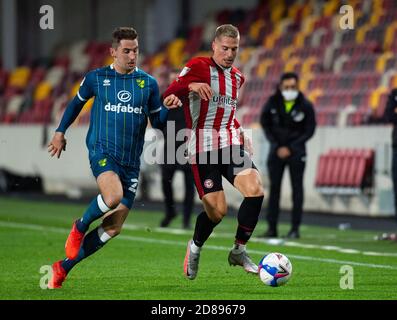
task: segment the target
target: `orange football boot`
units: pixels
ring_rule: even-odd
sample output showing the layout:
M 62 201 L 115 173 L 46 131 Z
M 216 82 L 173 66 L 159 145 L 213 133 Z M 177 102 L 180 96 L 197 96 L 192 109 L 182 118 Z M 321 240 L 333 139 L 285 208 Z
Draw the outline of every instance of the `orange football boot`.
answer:
M 65 249 L 66 257 L 70 259 L 70 260 L 74 260 L 78 255 L 84 236 L 84 233 L 80 232 L 77 228 L 76 224 L 76 220 L 73 224 L 72 229 L 66 241 L 65 245 Z
M 48 286 L 49 289 L 53 289 L 60 288 L 62 287 L 62 283 L 65 281 L 67 274 L 61 264 L 63 260 L 62 260 L 55 262 L 52 266 L 52 275 L 49 281 Z

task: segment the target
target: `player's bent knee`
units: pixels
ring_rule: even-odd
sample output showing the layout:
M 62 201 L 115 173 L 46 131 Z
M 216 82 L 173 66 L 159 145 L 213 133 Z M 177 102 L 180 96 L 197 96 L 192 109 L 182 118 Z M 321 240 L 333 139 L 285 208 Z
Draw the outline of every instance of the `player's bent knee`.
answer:
M 226 214 L 226 210 L 221 210 L 214 208 L 211 209 L 213 210 L 207 210 L 210 212 L 207 212 L 208 215 L 211 221 L 215 223 L 219 223 L 223 218 Z
M 227 213 L 220 212 L 216 214 L 213 222 L 218 223 L 223 219 L 226 214 Z
M 264 191 L 263 187 L 259 184 L 252 184 L 247 187 L 245 191 L 245 197 L 255 197 L 264 196 Z
M 114 209 L 119 205 L 122 199 L 122 194 L 113 194 L 115 195 L 103 196 L 103 198 L 105 203 L 109 208 Z
M 221 199 L 215 197 L 207 196 L 207 197 L 203 198 L 203 202 L 205 210 L 206 211 L 209 218 L 212 222 L 217 223 L 221 221 L 226 214 L 227 212 L 227 206 L 226 202 Z

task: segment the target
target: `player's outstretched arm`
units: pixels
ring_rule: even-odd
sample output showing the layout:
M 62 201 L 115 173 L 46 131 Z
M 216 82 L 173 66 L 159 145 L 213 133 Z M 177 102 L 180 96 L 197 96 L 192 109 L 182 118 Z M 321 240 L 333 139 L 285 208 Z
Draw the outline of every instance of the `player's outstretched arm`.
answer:
M 58 158 L 60 158 L 62 151 L 66 151 L 66 140 L 64 136 L 64 133 L 60 132 L 55 132 L 55 133 L 51 141 L 48 146 L 48 151 L 52 158 L 55 154 L 57 157 Z

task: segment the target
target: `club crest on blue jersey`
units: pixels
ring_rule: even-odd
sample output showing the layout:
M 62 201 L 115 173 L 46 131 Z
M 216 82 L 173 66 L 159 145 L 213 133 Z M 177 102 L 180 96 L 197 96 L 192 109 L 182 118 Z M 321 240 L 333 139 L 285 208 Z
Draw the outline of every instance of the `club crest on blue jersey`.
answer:
M 136 79 L 137 85 L 142 89 L 144 88 L 145 84 L 145 80 L 143 79 Z
M 102 167 L 103 167 L 107 165 L 107 158 L 105 158 L 100 160 L 99 159 L 98 164 Z

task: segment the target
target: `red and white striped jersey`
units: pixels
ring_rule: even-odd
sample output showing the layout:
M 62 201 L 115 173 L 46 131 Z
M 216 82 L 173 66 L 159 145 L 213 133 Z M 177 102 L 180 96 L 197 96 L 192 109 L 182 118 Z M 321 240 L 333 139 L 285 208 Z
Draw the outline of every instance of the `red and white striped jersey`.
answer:
M 189 138 L 189 154 L 192 154 L 220 149 L 232 145 L 241 145 L 239 129 L 240 125 L 235 117 L 239 89 L 244 82 L 244 77 L 240 71 L 235 67 L 227 68 L 223 68 L 215 63 L 212 58 L 204 57 L 198 57 L 190 60 L 186 65 L 176 80 L 171 84 L 163 95 L 165 97 L 170 94 L 174 94 L 182 100 L 184 109 L 187 128 L 191 129 L 191 134 Z M 214 95 L 210 101 L 206 101 L 200 98 L 197 93 L 189 92 L 188 85 L 193 82 L 204 82 L 210 85 Z

